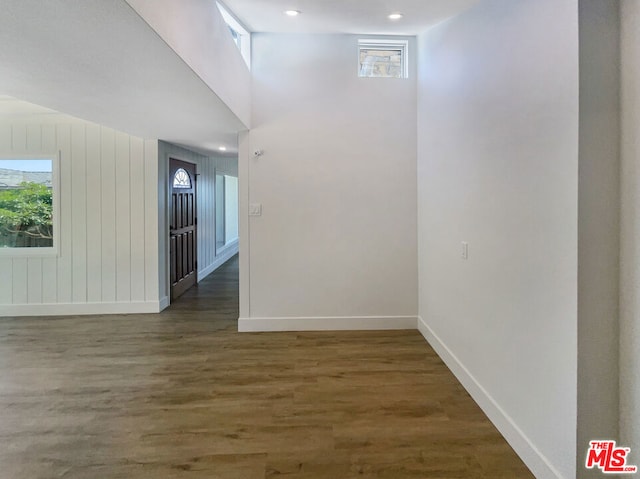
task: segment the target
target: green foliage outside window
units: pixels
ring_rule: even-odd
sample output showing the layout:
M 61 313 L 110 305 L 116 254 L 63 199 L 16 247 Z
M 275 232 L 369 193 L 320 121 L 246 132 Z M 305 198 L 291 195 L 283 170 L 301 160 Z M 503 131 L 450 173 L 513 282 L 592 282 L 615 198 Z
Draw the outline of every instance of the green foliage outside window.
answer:
M 53 246 L 52 190 L 44 185 L 32 182 L 22 182 L 18 188 L 12 189 L 0 190 L 0 247 L 49 247 Z

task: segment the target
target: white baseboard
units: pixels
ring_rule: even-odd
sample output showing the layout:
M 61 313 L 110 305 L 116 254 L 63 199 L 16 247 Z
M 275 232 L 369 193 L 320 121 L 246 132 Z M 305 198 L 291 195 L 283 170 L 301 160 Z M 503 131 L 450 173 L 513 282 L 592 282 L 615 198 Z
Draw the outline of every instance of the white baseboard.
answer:
M 157 313 L 161 310 L 159 301 L 147 301 L 143 302 L 117 302 L 95 303 L 65 303 L 43 304 L 22 304 L 0 305 L 0 316 L 62 316 L 85 315 L 118 314 Z
M 349 330 L 385 330 L 416 329 L 417 317 L 413 316 L 385 316 L 381 317 L 371 316 L 354 316 L 352 317 L 277 317 L 253 318 L 239 318 L 238 327 L 239 332 L 266 332 L 289 331 L 326 331 Z
M 238 253 L 239 249 L 239 244 L 237 239 L 228 245 L 222 250 L 219 253 L 214 262 L 204 268 L 198 272 L 197 277 L 197 281 L 200 282 L 206 277 L 213 272 Z
M 546 458 L 535 446 L 502 408 L 474 377 L 447 346 L 433 331 L 422 318 L 418 317 L 417 321 L 418 329 L 448 367 L 520 457 L 538 479 L 564 479 L 562 475 L 552 466 Z
M 161 298 L 159 304 L 159 310 L 162 311 L 170 306 L 170 298 L 167 296 L 165 296 Z

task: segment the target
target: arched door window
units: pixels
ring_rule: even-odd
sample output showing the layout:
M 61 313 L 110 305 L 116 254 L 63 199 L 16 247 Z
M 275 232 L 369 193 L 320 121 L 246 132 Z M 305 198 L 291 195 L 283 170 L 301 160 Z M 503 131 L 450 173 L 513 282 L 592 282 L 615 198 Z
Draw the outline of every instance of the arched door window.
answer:
M 182 168 L 178 168 L 175 173 L 173 181 L 173 188 L 181 188 L 190 189 L 192 186 L 191 179 L 187 171 Z

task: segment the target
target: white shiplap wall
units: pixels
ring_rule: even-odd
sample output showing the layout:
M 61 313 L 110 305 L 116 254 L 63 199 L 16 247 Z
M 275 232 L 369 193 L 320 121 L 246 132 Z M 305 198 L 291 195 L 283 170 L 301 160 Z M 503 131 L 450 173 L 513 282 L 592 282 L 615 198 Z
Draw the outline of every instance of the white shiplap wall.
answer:
M 60 183 L 59 254 L 45 257 L 0 257 L 0 316 L 145 312 L 159 311 L 158 242 L 158 142 L 138 138 L 98 125 L 54 112 L 24 113 L 28 109 L 23 102 L 3 99 L 0 105 L 0 157 L 39 155 L 60 155 Z
M 168 164 L 170 157 L 196 164 L 198 179 L 197 183 L 198 247 L 198 282 L 238 252 L 237 242 L 216 256 L 215 239 L 215 177 L 216 171 L 222 174 L 238 177 L 238 165 L 237 158 L 208 157 L 170 143 L 159 141 L 159 160 L 168 183 Z M 167 258 L 166 253 L 168 234 L 165 218 L 163 224 L 165 232 L 164 238 L 161 242 L 160 252 L 164 262 L 160 272 L 161 276 L 167 278 L 168 283 L 166 264 Z M 163 306 L 168 304 L 168 284 L 162 289 Z M 165 196 L 167 204 L 169 200 L 165 190 Z

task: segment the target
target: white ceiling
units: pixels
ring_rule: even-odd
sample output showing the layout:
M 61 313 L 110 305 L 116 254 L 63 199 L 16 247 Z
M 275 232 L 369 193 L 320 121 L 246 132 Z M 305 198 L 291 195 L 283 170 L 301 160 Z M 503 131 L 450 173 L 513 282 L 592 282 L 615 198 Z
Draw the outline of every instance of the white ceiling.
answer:
M 41 106 L 19 100 L 7 95 L 0 95 L 0 118 L 5 119 L 13 119 L 27 117 L 48 115 L 49 114 L 55 114 L 56 112 Z
M 423 32 L 429 27 L 447 18 L 459 14 L 480 0 L 221 0 L 251 32 L 312 33 L 392 34 L 401 35 L 415 35 Z M 303 13 L 295 18 L 285 16 L 283 12 L 291 9 L 300 11 Z M 389 14 L 397 12 L 404 14 L 402 20 L 392 21 L 387 18 Z
M 216 152 L 221 143 L 228 147 L 228 154 L 237 151 L 237 132 L 246 128 L 217 96 L 125 1 L 102 0 L 3 0 L 0 18 L 0 95 L 7 95 L 144 138 L 157 138 L 189 146 L 200 151 Z
M 124 0 L 3 0 L 0 18 L 0 95 L 7 95 L 145 138 L 157 138 L 188 146 L 198 151 L 215 153 L 222 144 L 228 147 L 227 155 L 237 152 L 237 132 L 246 128 L 217 96 Z M 225 4 L 251 31 L 323 33 L 394 34 L 411 35 L 423 31 L 429 26 L 468 8 L 479 0 L 225 0 Z M 287 9 L 296 9 L 303 12 L 298 18 L 288 18 L 282 12 Z M 406 16 L 394 23 L 386 17 L 397 10 Z

